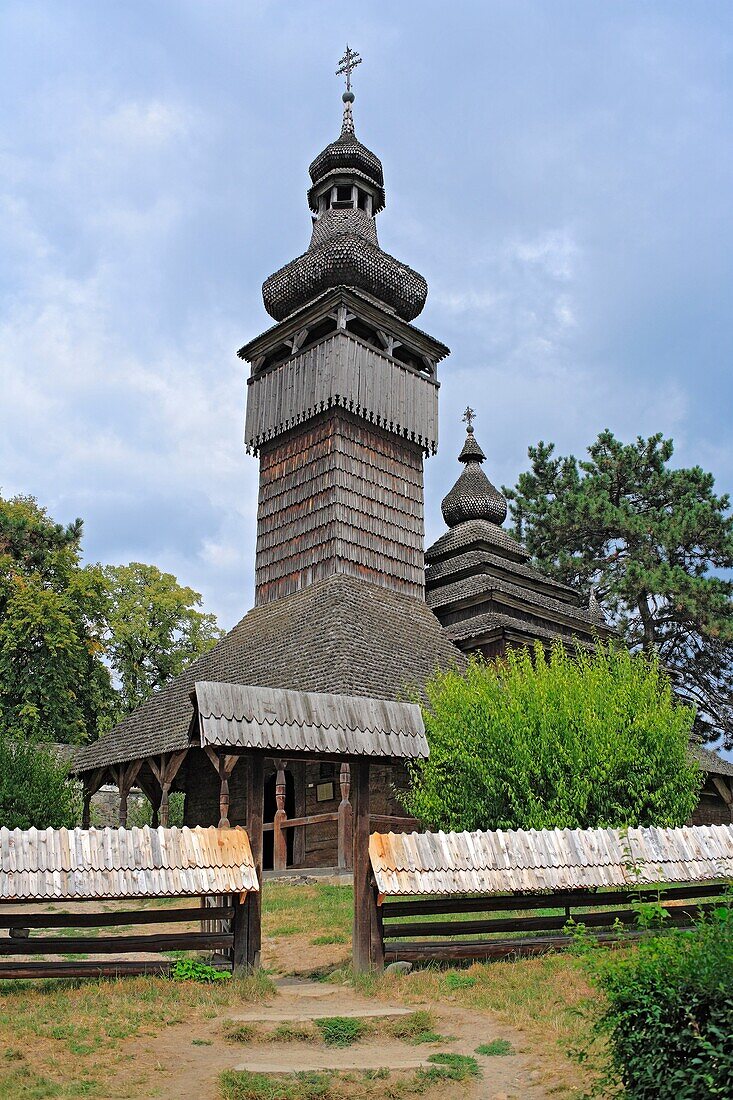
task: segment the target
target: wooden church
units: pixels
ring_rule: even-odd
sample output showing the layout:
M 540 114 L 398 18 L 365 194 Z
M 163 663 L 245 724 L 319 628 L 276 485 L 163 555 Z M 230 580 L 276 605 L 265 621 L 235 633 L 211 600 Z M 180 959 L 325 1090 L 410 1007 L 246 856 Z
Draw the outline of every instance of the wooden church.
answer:
M 170 791 L 184 791 L 186 824 L 244 823 L 246 782 L 239 758 L 208 754 L 192 736 L 192 691 L 202 681 L 399 700 L 417 692 L 436 669 L 462 665 L 470 652 L 494 659 L 511 646 L 559 638 L 584 647 L 610 632 L 598 607 L 532 568 L 527 551 L 504 530 L 507 502 L 487 478 L 469 410 L 460 476 L 442 504 L 447 531 L 425 552 L 423 466 L 438 444 L 438 369 L 449 349 L 414 325 L 429 291 L 424 277 L 380 247 L 376 219 L 386 202 L 382 163 L 355 135 L 352 91 L 346 86 L 341 133 L 311 162 L 308 201 L 313 226 L 308 250 L 264 280 L 263 304 L 276 323 L 238 351 L 248 366 L 245 442 L 259 461 L 255 606 L 217 645 L 76 758 L 75 769 L 84 782 L 86 815 L 92 794 L 110 781 L 120 787 L 122 824 L 131 787 L 140 787 L 153 803 L 155 818 L 166 824 Z M 350 798 L 349 765 L 272 760 L 265 762 L 265 822 L 293 820 L 287 831 L 287 865 L 310 867 L 349 862 L 338 844 Z M 381 828 L 413 827 L 393 794 L 394 771 L 372 767 L 371 810 Z

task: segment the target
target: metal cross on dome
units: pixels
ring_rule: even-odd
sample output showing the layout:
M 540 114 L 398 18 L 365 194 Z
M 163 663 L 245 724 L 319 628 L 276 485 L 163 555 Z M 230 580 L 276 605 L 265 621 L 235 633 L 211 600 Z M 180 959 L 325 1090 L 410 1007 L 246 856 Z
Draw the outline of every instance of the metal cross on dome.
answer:
M 467 425 L 467 431 L 473 433 L 473 421 L 476 415 L 475 411 L 468 405 L 463 415 L 462 419 Z
M 346 75 L 346 88 L 347 92 L 351 92 L 351 75 L 353 71 L 362 61 L 358 51 L 351 50 L 347 42 L 346 50 L 339 63 L 339 67 L 336 71 L 336 75 Z

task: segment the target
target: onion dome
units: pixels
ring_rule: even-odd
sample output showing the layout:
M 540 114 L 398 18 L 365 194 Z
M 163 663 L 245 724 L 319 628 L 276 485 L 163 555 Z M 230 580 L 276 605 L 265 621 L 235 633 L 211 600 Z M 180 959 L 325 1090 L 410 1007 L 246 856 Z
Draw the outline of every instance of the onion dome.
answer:
M 339 286 L 347 286 L 366 292 L 404 320 L 411 321 L 423 310 L 429 288 L 423 276 L 381 249 L 378 242 L 375 216 L 385 205 L 382 165 L 378 157 L 359 141 L 355 134 L 352 107 L 354 96 L 350 88 L 343 94 L 344 108 L 341 135 L 318 155 L 310 166 L 311 185 L 307 201 L 314 216 L 309 250 L 274 273 L 262 284 L 263 299 L 266 310 L 277 322 L 282 320 L 326 291 Z
M 467 410 L 468 423 L 466 439 L 458 460 L 464 464 L 464 469 L 453 487 L 442 501 L 442 511 L 446 524 L 452 528 L 467 521 L 484 520 L 500 526 L 507 517 L 507 501 L 489 480 L 481 466 L 486 457 L 475 438 L 473 426 Z
M 376 155 L 358 140 L 355 134 L 352 107 L 353 93 L 344 93 L 345 103 L 341 134 L 336 140 L 325 147 L 311 163 L 309 170 L 312 186 L 308 193 L 309 206 L 314 213 L 318 213 L 318 192 L 324 181 L 345 174 L 360 176 L 374 186 L 377 190 L 374 213 L 379 212 L 385 206 L 384 181 L 382 163 Z

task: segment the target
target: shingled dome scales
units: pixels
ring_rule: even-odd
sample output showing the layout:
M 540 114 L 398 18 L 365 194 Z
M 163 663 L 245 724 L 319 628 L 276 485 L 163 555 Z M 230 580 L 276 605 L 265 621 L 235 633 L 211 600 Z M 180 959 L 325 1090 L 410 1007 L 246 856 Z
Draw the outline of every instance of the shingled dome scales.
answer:
M 341 134 L 316 156 L 309 168 L 311 183 L 307 198 L 314 219 L 309 250 L 265 279 L 262 290 L 265 308 L 274 319 L 282 321 L 319 294 L 334 287 L 347 285 L 367 292 L 405 321 L 418 317 L 425 304 L 428 288 L 424 277 L 380 248 L 378 240 L 375 217 L 385 206 L 384 176 L 381 160 L 356 137 L 353 113 L 354 94 L 350 87 L 342 94 L 344 103 Z
M 452 528 L 461 523 L 470 520 L 484 520 L 501 526 L 507 515 L 507 501 L 488 479 L 481 466 L 486 457 L 475 438 L 473 424 L 469 421 L 465 441 L 458 460 L 464 464 L 464 469 L 453 487 L 442 501 L 442 513 L 447 525 Z

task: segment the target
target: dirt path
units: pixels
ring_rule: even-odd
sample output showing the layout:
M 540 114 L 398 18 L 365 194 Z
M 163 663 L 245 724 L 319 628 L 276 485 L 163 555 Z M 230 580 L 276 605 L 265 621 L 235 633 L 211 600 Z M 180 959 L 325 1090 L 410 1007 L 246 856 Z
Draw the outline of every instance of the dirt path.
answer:
M 488 1015 L 450 1006 L 418 1005 L 391 1005 L 366 999 L 345 986 L 286 979 L 277 982 L 278 997 L 265 1005 L 195 1023 L 175 1025 L 141 1043 L 139 1038 L 131 1042 L 124 1065 L 113 1083 L 118 1095 L 163 1100 L 179 1100 L 182 1095 L 204 1100 L 219 1100 L 217 1077 L 224 1069 L 247 1069 L 260 1072 L 294 1072 L 305 1069 L 355 1069 L 388 1067 L 398 1072 L 424 1065 L 429 1055 L 443 1050 L 472 1055 L 477 1045 L 499 1038 L 508 1040 L 519 1053 L 507 1056 L 477 1057 L 483 1072 L 482 1080 L 466 1087 L 455 1086 L 456 1094 L 471 1100 L 549 1100 L 551 1094 L 542 1086 L 534 1057 L 522 1052 L 523 1036 L 497 1023 Z M 234 1043 L 224 1038 L 224 1024 L 232 1019 L 244 1024 L 259 1021 L 268 1025 L 331 1016 L 352 1016 L 380 1018 L 403 1015 L 421 1008 L 429 1009 L 439 1034 L 455 1037 L 455 1041 L 414 1045 L 395 1039 L 372 1037 L 340 1051 L 319 1042 L 286 1042 Z M 446 1097 L 444 1086 L 435 1089 L 435 1096 Z

